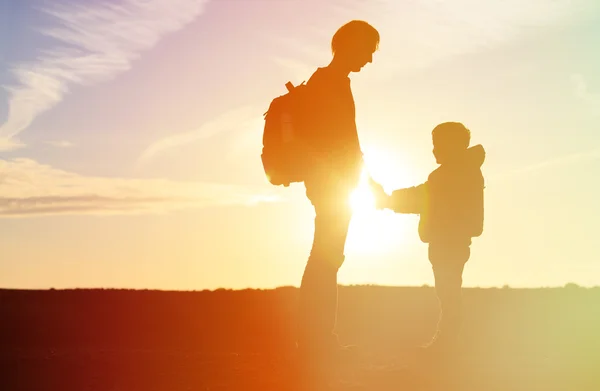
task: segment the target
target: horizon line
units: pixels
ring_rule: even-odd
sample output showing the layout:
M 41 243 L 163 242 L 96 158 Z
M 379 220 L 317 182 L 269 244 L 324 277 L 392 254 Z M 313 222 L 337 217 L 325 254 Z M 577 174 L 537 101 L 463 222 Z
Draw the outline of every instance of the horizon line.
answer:
M 7 291 L 49 292 L 50 291 L 135 291 L 140 292 L 144 291 L 155 292 L 179 292 L 183 293 L 204 292 L 212 292 L 227 291 L 231 292 L 254 291 L 273 291 L 287 289 L 299 289 L 299 286 L 289 285 L 281 285 L 283 286 L 260 288 L 253 287 L 241 288 L 232 288 L 226 287 L 198 289 L 168 289 L 152 288 L 98 287 L 46 288 L 14 288 L 0 287 L 0 292 Z M 502 286 L 463 286 L 462 289 L 471 290 L 477 289 L 482 290 L 532 290 L 555 289 L 567 289 L 571 288 L 582 289 L 600 289 L 600 285 L 588 286 L 570 282 L 563 285 L 541 286 L 511 286 L 509 283 Z M 418 285 L 396 285 L 374 284 L 339 284 L 338 288 L 382 288 L 411 289 L 435 289 L 433 285 L 426 284 Z

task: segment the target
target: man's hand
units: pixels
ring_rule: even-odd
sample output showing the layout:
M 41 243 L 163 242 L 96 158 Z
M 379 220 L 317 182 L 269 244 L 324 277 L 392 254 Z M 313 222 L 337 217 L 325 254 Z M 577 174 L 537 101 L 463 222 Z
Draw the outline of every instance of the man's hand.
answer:
M 389 197 L 381 185 L 375 181 L 370 177 L 369 180 L 369 185 L 372 193 L 375 199 L 375 203 L 376 209 L 383 209 L 388 207 L 389 201 Z

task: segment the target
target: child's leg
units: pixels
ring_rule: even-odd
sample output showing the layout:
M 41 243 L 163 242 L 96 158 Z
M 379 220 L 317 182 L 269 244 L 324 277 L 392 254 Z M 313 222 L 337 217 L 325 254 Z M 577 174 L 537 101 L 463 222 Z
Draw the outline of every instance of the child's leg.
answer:
M 458 248 L 444 247 L 429 246 L 429 258 L 432 265 L 435 281 L 435 287 L 440 305 L 440 314 L 436 338 L 445 341 L 455 341 L 459 334 L 462 322 L 462 275 L 465 263 L 468 261 L 470 254 L 470 248 L 467 246 L 462 246 Z

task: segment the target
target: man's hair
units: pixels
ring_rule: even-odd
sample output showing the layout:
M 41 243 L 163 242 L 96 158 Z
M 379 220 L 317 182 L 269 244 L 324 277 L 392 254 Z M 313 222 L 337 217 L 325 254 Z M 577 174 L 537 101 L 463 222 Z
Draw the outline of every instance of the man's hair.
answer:
M 445 145 L 465 149 L 469 147 L 471 135 L 470 130 L 461 123 L 459 122 L 447 122 L 437 125 L 432 132 L 432 137 L 434 141 L 438 141 Z
M 364 43 L 372 46 L 373 53 L 378 49 L 380 38 L 379 32 L 367 22 L 360 20 L 352 20 L 339 28 L 333 36 L 331 44 L 331 48 L 333 55 L 337 52 L 354 48 L 358 42 L 362 41 Z

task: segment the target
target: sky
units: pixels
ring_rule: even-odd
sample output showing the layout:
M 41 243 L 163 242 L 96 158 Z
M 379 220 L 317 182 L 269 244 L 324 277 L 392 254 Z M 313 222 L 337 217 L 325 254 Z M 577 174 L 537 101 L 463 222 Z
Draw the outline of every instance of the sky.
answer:
M 482 144 L 488 153 L 482 170 L 486 179 L 484 234 L 473 240 L 472 254 L 464 273 L 464 286 L 546 287 L 574 283 L 584 286 L 600 285 L 600 248 L 596 241 L 600 226 L 600 135 L 600 4 L 595 0 L 472 0 L 399 2 L 394 0 L 89 0 L 0 0 L 0 287 L 32 289 L 90 287 L 181 290 L 264 288 L 299 284 L 312 240 L 314 212 L 300 183 L 285 189 L 268 184 L 260 160 L 264 114 L 272 98 L 285 93 L 285 82 L 300 83 L 331 60 L 330 41 L 337 28 L 353 19 L 366 20 L 378 29 L 382 40 L 371 64 L 350 76 L 357 110 L 357 124 L 368 171 L 389 190 L 422 183 L 436 166 L 432 155 L 430 133 L 437 123 L 460 120 L 472 131 L 472 144 Z M 418 216 L 362 209 L 353 218 L 346 247 L 346 260 L 338 275 L 340 284 L 433 285 L 426 245 L 417 239 Z

